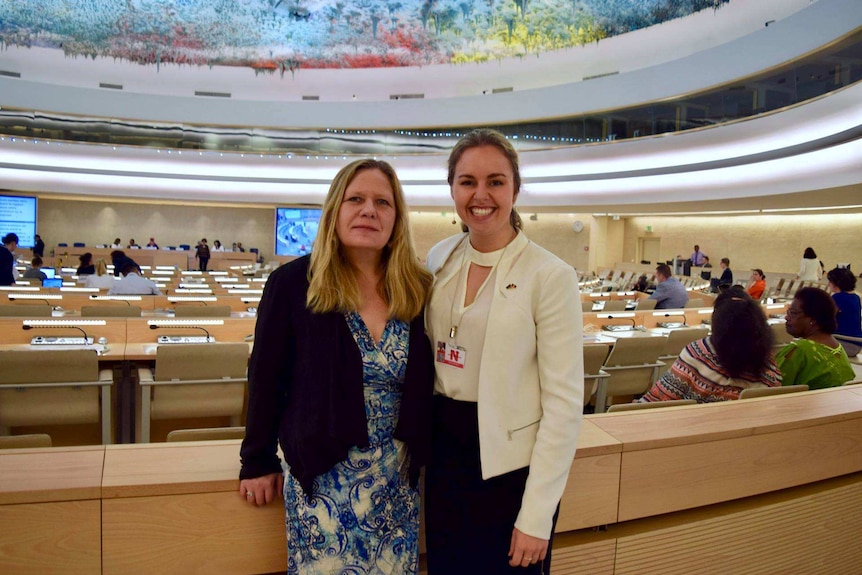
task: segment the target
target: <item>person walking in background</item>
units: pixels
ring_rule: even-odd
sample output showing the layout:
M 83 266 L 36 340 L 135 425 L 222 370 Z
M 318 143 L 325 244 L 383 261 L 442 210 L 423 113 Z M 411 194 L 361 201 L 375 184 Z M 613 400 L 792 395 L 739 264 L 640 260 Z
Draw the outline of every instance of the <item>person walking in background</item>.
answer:
M 13 272 L 15 267 L 15 258 L 14 253 L 17 248 L 19 237 L 14 233 L 9 233 L 2 237 L 2 246 L 0 246 L 0 286 L 10 286 L 15 284 L 15 276 Z
M 752 270 L 752 273 L 749 279 L 749 283 L 746 289 L 746 293 L 754 300 L 760 300 L 762 297 L 766 289 L 765 275 L 762 269 L 757 268 Z
M 207 271 L 207 267 L 210 256 L 210 251 L 207 242 L 206 238 L 202 238 L 196 247 L 195 258 L 199 260 L 199 271 Z
M 802 281 L 819 281 L 822 276 L 822 266 L 813 248 L 807 247 L 804 252 L 803 257 L 800 263 L 800 268 L 796 278 Z
M 34 256 L 38 256 L 44 258 L 44 254 L 45 244 L 40 235 L 36 234 L 34 237 L 35 242 L 33 247 L 32 252 Z
M 260 304 L 249 371 L 249 392 L 246 434 L 241 449 L 240 496 L 253 505 L 266 505 L 283 491 L 287 533 L 287 573 L 309 575 L 345 573 L 384 575 L 414 575 L 418 572 L 419 496 L 417 487 L 420 468 L 426 463 L 430 446 L 430 407 L 433 384 L 433 362 L 430 344 L 424 332 L 422 313 L 432 279 L 416 257 L 402 188 L 392 167 L 386 162 L 368 159 L 348 163 L 335 177 L 323 206 L 318 237 L 310 256 L 301 257 L 280 267 L 268 278 Z M 286 461 L 284 472 L 277 455 L 279 442 Z
M 514 208 L 521 184 L 517 153 L 503 135 L 491 130 L 476 130 L 459 139 L 448 159 L 448 179 L 456 210 L 468 231 L 438 243 L 428 254 L 427 265 L 437 278 L 427 313 L 427 328 L 436 352 L 436 368 L 432 455 L 426 470 L 426 538 L 429 575 L 494 575 L 513 572 L 528 574 L 549 573 L 552 536 L 559 502 L 565 486 L 575 449 L 583 406 L 582 315 L 575 269 L 529 240 L 521 230 L 521 220 Z
M 837 308 L 832 298 L 822 289 L 815 287 L 806 287 L 797 291 L 786 313 L 786 331 L 797 339 L 789 343 L 776 354 L 776 361 L 782 373 L 782 386 L 805 384 L 811 389 L 839 386 L 856 376 L 844 349 L 832 335 L 837 327 L 836 316 Z

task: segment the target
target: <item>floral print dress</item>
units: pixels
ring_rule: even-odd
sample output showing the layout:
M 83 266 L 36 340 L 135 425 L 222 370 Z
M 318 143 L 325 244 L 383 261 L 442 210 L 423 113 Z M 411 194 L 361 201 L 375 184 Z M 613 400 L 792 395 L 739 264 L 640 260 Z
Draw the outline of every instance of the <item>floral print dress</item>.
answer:
M 369 444 L 367 448 L 351 447 L 346 460 L 314 479 L 314 497 L 307 499 L 298 481 L 285 472 L 284 496 L 286 516 L 288 563 L 288 575 L 352 575 L 416 574 L 418 566 L 419 492 L 410 487 L 407 472 L 409 465 L 406 445 L 392 437 L 397 423 L 408 353 L 409 323 L 393 320 L 387 322 L 380 343 L 374 341 L 360 316 L 350 311 L 345 317 L 362 356 L 365 405 L 368 426 Z

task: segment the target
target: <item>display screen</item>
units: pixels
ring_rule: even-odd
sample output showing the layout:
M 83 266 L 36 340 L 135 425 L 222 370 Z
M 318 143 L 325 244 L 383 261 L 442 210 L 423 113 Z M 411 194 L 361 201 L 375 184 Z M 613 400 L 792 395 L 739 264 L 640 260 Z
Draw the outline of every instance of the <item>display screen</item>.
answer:
M 281 208 L 276 208 L 275 237 L 275 254 L 279 256 L 302 256 L 310 253 L 317 234 L 321 212 L 320 208 Z
M 18 246 L 25 248 L 32 248 L 35 243 L 34 237 L 36 233 L 37 207 L 37 198 L 33 197 L 12 196 L 0 195 L 0 237 L 12 232 L 18 235 L 19 239 Z

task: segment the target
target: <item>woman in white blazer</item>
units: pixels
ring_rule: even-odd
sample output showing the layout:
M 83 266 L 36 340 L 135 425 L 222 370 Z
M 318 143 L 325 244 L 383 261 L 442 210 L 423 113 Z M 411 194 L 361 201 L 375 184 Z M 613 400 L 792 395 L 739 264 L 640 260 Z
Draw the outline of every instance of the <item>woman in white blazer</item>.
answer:
M 526 238 L 514 206 L 521 185 L 517 153 L 503 135 L 491 130 L 477 130 L 462 137 L 450 154 L 448 179 L 456 210 L 469 231 L 442 241 L 430 251 L 426 262 L 436 278 L 426 314 L 426 328 L 435 350 L 436 366 L 432 456 L 426 471 L 426 534 L 429 575 L 549 573 L 550 545 L 556 514 L 574 455 L 583 406 L 582 317 L 575 269 Z

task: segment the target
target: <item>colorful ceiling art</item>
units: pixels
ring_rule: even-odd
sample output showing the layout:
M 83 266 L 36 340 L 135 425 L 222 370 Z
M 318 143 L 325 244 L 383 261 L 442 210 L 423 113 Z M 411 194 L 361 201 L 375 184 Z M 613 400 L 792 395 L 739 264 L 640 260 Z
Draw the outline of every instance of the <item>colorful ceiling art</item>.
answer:
M 206 66 L 246 66 L 261 71 L 293 72 L 298 69 L 391 67 L 474 62 L 529 55 L 581 45 L 722 5 L 728 0 L 237 0 L 0 0 L 0 44 L 60 48 L 69 57 L 109 57 L 147 65 L 170 63 Z

